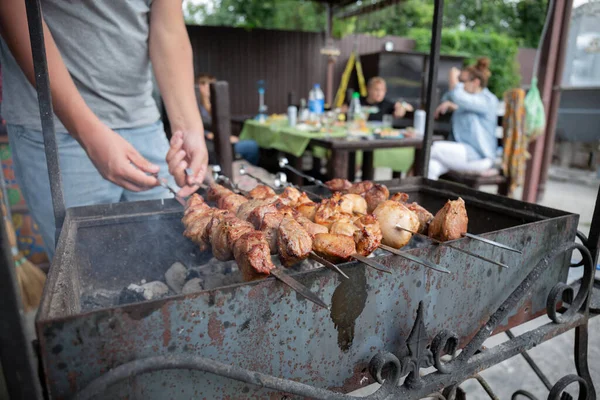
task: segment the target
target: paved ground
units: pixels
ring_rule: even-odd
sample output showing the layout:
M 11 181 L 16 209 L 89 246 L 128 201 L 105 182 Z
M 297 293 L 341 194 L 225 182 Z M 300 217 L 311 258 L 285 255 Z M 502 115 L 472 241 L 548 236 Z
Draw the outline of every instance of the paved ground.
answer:
M 548 181 L 546 193 L 540 204 L 550 207 L 580 214 L 579 230 L 588 235 L 600 181 L 591 174 L 578 171 L 553 168 L 549 174 L 552 179 Z M 540 399 L 546 399 L 549 392 L 521 356 L 517 356 L 481 373 L 500 400 L 510 399 L 512 394 L 519 389 L 528 390 Z M 565 375 L 576 373 L 573 358 L 574 332 L 569 332 L 533 348 L 529 353 L 549 379 L 552 384 Z M 600 394 L 600 316 L 590 322 L 590 337 L 588 358 L 592 375 L 596 384 L 596 391 Z M 476 380 L 469 380 L 460 385 L 466 391 L 468 400 L 490 399 Z M 517 335 L 548 322 L 549 318 L 543 317 L 512 330 Z M 500 334 L 487 341 L 485 346 L 492 347 L 506 340 L 506 335 Z M 582 275 L 582 267 L 571 271 L 570 280 Z M 378 169 L 376 179 L 386 179 L 389 172 Z M 484 190 L 493 192 L 496 188 L 484 188 Z M 515 194 L 515 198 L 520 198 L 520 191 Z M 576 388 L 572 394 L 578 393 Z

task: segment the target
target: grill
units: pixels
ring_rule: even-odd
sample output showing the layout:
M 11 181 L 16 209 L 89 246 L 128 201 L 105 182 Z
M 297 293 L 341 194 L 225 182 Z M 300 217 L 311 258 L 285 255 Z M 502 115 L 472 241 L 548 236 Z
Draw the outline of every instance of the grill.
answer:
M 68 210 L 37 322 L 37 326 L 48 387 L 53 398 L 70 398 L 95 379 L 117 366 L 136 360 L 161 355 L 167 360 L 193 356 L 345 393 L 372 382 L 368 363 L 381 350 L 397 354 L 404 347 L 420 307 L 426 332 L 454 331 L 460 348 L 469 342 L 483 325 L 548 253 L 574 241 L 579 216 L 476 191 L 454 184 L 413 178 L 384 182 L 392 192 L 402 191 L 431 211 L 441 208 L 448 198 L 462 197 L 467 205 L 470 232 L 524 250 L 521 256 L 466 238 L 455 241 L 454 245 L 512 266 L 506 270 L 448 248 L 435 246 L 414 237 L 408 247 L 411 253 L 451 269 L 450 276 L 426 269 L 401 257 L 380 254 L 376 259 L 393 271 L 389 276 L 356 262 L 342 265 L 350 281 L 325 268 L 289 272 L 329 304 L 330 310 L 319 308 L 272 278 L 250 283 L 235 283 L 235 266 L 229 269 L 229 285 L 191 294 L 132 304 L 107 307 L 85 301 L 93 291 L 117 291 L 142 278 L 148 281 L 160 279 L 172 263 L 179 261 L 188 266 L 200 266 L 209 262 L 210 254 L 200 252 L 182 234 L 182 207 L 174 200 L 141 202 L 76 208 Z M 123 398 L 132 392 L 145 398 L 269 398 L 261 387 L 202 372 L 178 369 L 141 374 L 111 386 L 103 395 L 107 398 Z M 570 255 L 568 251 L 550 262 L 532 286 L 494 330 L 500 332 L 545 313 L 548 294 L 557 282 L 566 281 Z M 307 187 L 312 192 L 328 194 L 318 187 Z

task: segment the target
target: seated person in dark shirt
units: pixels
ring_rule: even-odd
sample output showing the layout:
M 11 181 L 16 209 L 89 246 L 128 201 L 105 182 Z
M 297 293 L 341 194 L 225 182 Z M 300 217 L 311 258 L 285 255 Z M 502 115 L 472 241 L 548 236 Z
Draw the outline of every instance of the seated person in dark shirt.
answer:
M 393 115 L 395 119 L 404 117 L 407 111 L 413 111 L 413 108 L 410 104 L 402 102 L 393 102 L 385 98 L 386 94 L 386 83 L 384 79 L 380 77 L 374 77 L 369 80 L 367 89 L 368 93 L 367 98 L 361 98 L 361 105 L 368 107 L 377 107 L 379 111 L 369 114 L 368 121 L 382 121 L 384 115 Z
M 212 132 L 212 120 L 210 94 L 210 83 L 217 81 L 214 76 L 206 74 L 199 74 L 196 78 L 196 83 L 198 87 L 197 100 L 204 128 L 209 153 L 214 153 L 214 143 L 211 141 L 215 138 Z M 249 162 L 254 165 L 258 165 L 259 159 L 259 146 L 254 140 L 240 140 L 235 136 L 231 136 L 230 139 L 234 149 L 234 152 Z

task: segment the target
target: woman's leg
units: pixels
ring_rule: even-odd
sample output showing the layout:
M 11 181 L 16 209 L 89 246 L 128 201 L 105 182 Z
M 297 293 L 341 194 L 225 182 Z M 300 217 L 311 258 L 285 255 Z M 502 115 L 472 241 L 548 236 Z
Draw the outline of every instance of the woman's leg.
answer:
M 442 163 L 437 160 L 433 159 L 431 159 L 429 164 L 428 173 L 428 178 L 433 180 L 437 180 L 442 175 L 449 171 L 448 170 Z
M 431 150 L 429 168 L 428 178 L 436 180 L 442 175 L 450 170 L 455 170 L 467 164 L 467 155 L 466 148 L 460 143 L 449 141 L 438 141 L 433 143 Z

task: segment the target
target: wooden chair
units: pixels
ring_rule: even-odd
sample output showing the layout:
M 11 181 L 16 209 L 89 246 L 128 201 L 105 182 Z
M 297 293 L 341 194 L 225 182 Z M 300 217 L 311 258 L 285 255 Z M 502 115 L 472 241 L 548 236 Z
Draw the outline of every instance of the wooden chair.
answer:
M 229 90 L 228 83 L 224 81 L 219 81 L 210 84 L 211 99 L 212 107 L 212 119 L 214 139 L 215 151 L 218 163 L 220 165 L 223 175 L 233 179 L 233 168 L 234 154 L 230 139 L 231 135 L 231 116 Z

